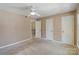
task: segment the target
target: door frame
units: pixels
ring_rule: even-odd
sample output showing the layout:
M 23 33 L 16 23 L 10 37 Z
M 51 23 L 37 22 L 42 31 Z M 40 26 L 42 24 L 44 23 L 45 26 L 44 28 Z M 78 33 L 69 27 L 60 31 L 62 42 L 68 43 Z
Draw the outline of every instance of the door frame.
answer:
M 73 42 L 72 40 L 72 45 L 75 46 L 76 44 L 76 37 L 75 33 L 76 35 L 75 29 L 76 31 L 76 27 L 75 22 L 76 22 L 75 18 L 75 14 L 65 14 L 67 15 L 62 15 L 61 18 L 65 16 L 73 16 L 74 18 L 72 20 L 72 38 Z M 61 26 L 62 26 L 62 25 L 61 24 Z M 61 34 L 62 34 L 62 33 L 61 32 Z
M 51 19 L 52 23 L 52 29 L 51 30 L 52 34 L 52 41 L 54 38 L 54 32 L 52 31 L 54 31 L 53 27 L 54 29 L 53 24 L 53 18 L 49 18 L 47 19 L 46 20 L 46 38 L 47 40 L 51 40 L 51 39 L 48 39 L 47 36 L 47 21 L 49 20 L 50 21 Z

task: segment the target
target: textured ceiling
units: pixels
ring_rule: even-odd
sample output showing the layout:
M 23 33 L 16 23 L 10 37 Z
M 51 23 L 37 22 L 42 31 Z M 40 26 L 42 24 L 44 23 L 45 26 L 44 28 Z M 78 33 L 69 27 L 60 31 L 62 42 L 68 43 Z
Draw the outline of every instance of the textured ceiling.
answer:
M 59 13 L 63 13 L 75 10 L 77 9 L 79 4 L 77 3 L 5 3 L 3 4 L 4 3 L 0 4 L 0 9 L 2 9 L 13 12 L 23 15 L 28 15 L 29 14 L 29 10 L 24 11 L 26 10 L 24 9 L 30 6 L 31 6 L 36 9 L 37 14 L 38 12 L 43 18 L 43 16 L 47 16 L 54 15 Z

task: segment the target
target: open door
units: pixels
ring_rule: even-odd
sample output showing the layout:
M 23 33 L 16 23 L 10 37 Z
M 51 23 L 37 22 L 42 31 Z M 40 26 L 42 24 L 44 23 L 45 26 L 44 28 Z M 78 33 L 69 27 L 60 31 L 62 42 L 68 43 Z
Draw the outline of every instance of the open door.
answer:
M 35 35 L 35 22 L 36 21 L 32 22 L 32 36 L 34 39 Z
M 41 20 L 37 21 L 35 21 L 35 37 L 37 38 L 41 38 Z

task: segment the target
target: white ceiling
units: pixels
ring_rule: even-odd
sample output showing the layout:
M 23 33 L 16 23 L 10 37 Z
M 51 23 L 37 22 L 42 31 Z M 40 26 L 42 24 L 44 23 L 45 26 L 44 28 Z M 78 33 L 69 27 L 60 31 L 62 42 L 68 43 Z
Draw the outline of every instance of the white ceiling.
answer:
M 77 3 L 5 3 L 3 4 L 4 3 L 0 4 L 0 9 L 3 9 L 9 11 L 14 12 L 18 14 L 24 15 L 28 15 L 29 14 L 29 10 L 28 9 L 25 13 L 25 8 L 29 6 L 31 6 L 36 9 L 37 14 L 38 12 L 43 18 L 43 16 L 47 16 L 54 15 L 59 13 L 63 13 L 75 10 L 77 9 L 79 4 Z

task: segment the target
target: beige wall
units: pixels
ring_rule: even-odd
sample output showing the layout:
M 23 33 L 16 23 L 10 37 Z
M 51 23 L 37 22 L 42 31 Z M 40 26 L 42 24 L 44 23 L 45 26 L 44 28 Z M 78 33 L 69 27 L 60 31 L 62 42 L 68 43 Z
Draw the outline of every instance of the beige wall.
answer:
M 54 40 L 61 41 L 61 17 L 60 16 L 56 16 L 54 17 L 53 18 L 54 29 L 53 33 L 54 31 Z
M 31 38 L 31 21 L 26 18 L 23 16 L 12 13 L 5 11 L 0 10 L 0 47 L 5 45 L 13 43 L 27 39 L 26 40 L 28 39 L 26 38 Z
M 77 15 L 77 45 L 79 49 L 79 12 Z

